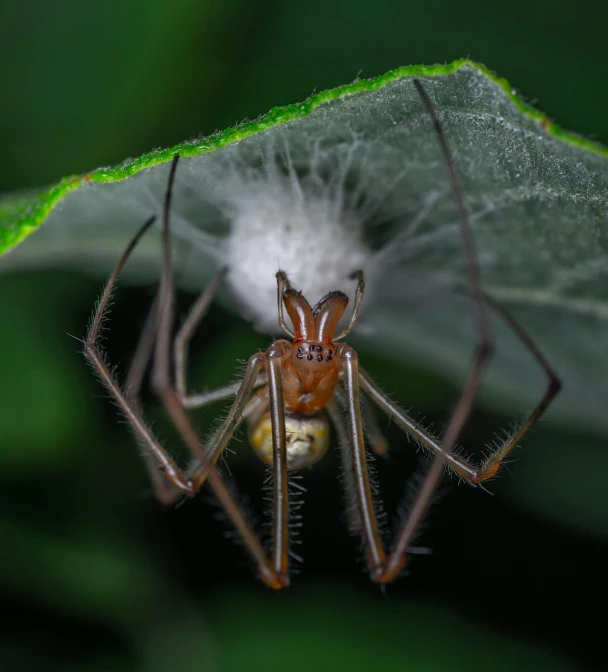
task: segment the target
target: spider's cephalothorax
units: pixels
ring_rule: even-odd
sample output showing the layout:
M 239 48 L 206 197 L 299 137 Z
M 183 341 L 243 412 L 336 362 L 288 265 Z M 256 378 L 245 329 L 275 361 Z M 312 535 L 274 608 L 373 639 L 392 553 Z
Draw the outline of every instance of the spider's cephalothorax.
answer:
M 276 341 L 275 345 L 282 350 L 281 360 L 282 380 L 284 403 L 286 412 L 308 415 L 314 415 L 324 408 L 333 394 L 340 376 L 341 364 L 340 346 L 334 345 L 334 333 L 348 303 L 348 297 L 340 292 L 329 293 L 313 309 L 301 294 L 290 288 L 284 291 L 282 299 L 293 324 L 294 334 L 293 344 L 284 340 Z
M 207 482 L 241 537 L 264 583 L 277 590 L 289 584 L 289 505 L 288 470 L 310 466 L 327 451 L 329 431 L 327 413 L 335 429 L 344 464 L 349 528 L 363 538 L 371 578 L 381 584 L 394 580 L 404 567 L 408 551 L 445 467 L 473 485 L 493 477 L 502 462 L 544 412 L 561 387 L 559 379 L 524 329 L 503 309 L 484 294 L 475 255 L 471 231 L 451 155 L 431 101 L 419 80 L 413 81 L 436 128 L 456 198 L 480 342 L 467 380 L 444 435 L 439 441 L 383 393 L 360 367 L 355 349 L 339 341 L 348 334 L 358 315 L 364 288 L 362 271 L 352 274 L 358 280 L 352 316 L 346 329 L 334 334 L 349 301 L 342 292 L 329 292 L 313 309 L 302 295 L 291 288 L 285 272 L 277 273 L 278 323 L 291 340 L 275 340 L 266 351 L 250 356 L 240 382 L 203 394 L 188 394 L 186 386 L 186 358 L 189 340 L 203 317 L 223 277 L 221 272 L 201 295 L 175 337 L 173 349 L 175 377 L 171 365 L 171 340 L 174 298 L 170 238 L 170 211 L 172 188 L 179 157 L 173 161 L 166 194 L 163 221 L 163 272 L 158 296 L 140 340 L 124 390 L 119 385 L 97 344 L 117 277 L 136 244 L 155 219 L 148 220 L 127 247 L 108 282 L 94 312 L 84 345 L 85 355 L 146 449 L 143 453 L 157 497 L 167 505 L 184 496 L 194 496 Z M 470 412 L 475 394 L 494 348 L 487 311 L 489 305 L 507 322 L 550 379 L 546 393 L 519 428 L 477 466 L 452 449 Z M 435 457 L 388 551 L 380 534 L 368 470 L 363 420 L 364 415 L 370 449 L 384 455 L 387 446 L 374 422 L 370 402 L 387 414 L 400 428 Z M 217 465 L 236 429 L 244 420 L 249 424 L 250 440 L 257 453 L 272 468 L 272 547 L 269 552 Z M 143 376 L 152 358 L 152 384 L 193 458 L 188 468 L 180 468 L 144 421 L 139 398 Z M 207 444 L 202 441 L 186 411 L 232 395 L 234 400 L 228 413 Z M 284 308 L 292 321 L 293 331 L 285 323 Z M 367 395 L 362 406 L 361 391 Z
M 279 340 L 273 344 L 280 352 L 282 386 L 285 412 L 286 452 L 288 469 L 295 470 L 311 466 L 323 456 L 329 446 L 329 422 L 323 410 L 333 395 L 340 376 L 341 366 L 340 344 L 334 344 L 334 333 L 348 303 L 348 297 L 341 292 L 329 292 L 313 309 L 303 295 L 288 287 L 278 299 L 283 302 L 293 325 L 293 342 Z M 252 399 L 251 413 L 245 412 L 248 418 L 250 443 L 260 458 L 268 464 L 272 464 L 273 458 L 272 443 L 272 422 L 269 407 L 268 388 L 264 387 Z M 279 271 L 278 278 L 279 284 L 288 282 L 285 273 Z M 362 274 L 358 291 L 362 291 Z

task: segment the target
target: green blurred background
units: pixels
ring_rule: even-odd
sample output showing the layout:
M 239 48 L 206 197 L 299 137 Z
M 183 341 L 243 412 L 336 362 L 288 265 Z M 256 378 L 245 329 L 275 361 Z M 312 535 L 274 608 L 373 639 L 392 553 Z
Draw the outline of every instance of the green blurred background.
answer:
M 526 441 L 509 470 L 485 492 L 447 482 L 419 542 L 432 548 L 432 555 L 413 558 L 408 575 L 382 591 L 365 576 L 358 546 L 345 532 L 335 454 L 303 477 L 306 488 L 301 569 L 289 590 L 276 595 L 256 581 L 240 548 L 223 537 L 228 528 L 209 495 L 167 512 L 155 504 L 128 430 L 87 367 L 71 334 L 81 337 L 102 280 L 64 270 L 2 276 L 0 287 L 0 501 L 2 613 L 10 620 L 1 637 L 1 670 L 289 670 L 392 669 L 425 670 L 600 669 L 604 632 L 592 615 L 608 564 L 607 437 L 591 436 L 582 426 L 565 430 L 546 423 Z M 307 4 L 277 1 L 108 0 L 104 3 L 36 0 L 21 4 L 11 0 L 0 6 L 0 56 L 2 75 L 0 190 L 33 187 L 218 129 L 320 90 L 406 64 L 443 62 L 470 55 L 509 79 L 521 93 L 565 127 L 608 143 L 607 101 L 608 65 L 604 41 L 608 10 L 589 0 L 570 3 L 512 1 L 508 3 L 311 0 Z M 237 362 L 268 342 L 243 322 L 215 307 L 196 338 L 191 379 L 198 390 L 229 381 Z M 443 427 L 458 393 L 455 387 L 414 367 L 397 369 L 392 363 L 362 352 L 367 368 L 394 397 Z M 123 288 L 117 297 L 107 346 L 113 362 L 127 364 L 155 288 Z M 417 460 L 394 426 L 386 430 L 396 450 L 377 465 L 387 506 L 396 506 Z M 235 444 L 229 467 L 253 509 L 260 512 L 263 471 L 243 441 Z M 477 451 L 507 419 L 482 409 L 476 412 L 463 437 Z M 175 437 L 149 393 L 150 418 L 172 446 Z M 205 430 L 222 406 L 194 416 L 198 426 Z M 194 297 L 181 295 L 178 306 L 183 314 Z

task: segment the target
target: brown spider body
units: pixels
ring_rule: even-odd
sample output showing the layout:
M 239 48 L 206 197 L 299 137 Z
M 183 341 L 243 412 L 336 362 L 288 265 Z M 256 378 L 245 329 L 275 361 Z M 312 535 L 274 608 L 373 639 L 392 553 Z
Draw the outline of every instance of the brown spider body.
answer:
M 149 219 L 129 244 L 113 272 L 96 307 L 84 345 L 84 353 L 147 451 L 143 453 L 156 495 L 163 504 L 172 504 L 184 496 L 193 496 L 208 483 L 239 534 L 257 568 L 260 577 L 270 588 L 281 589 L 289 583 L 289 504 L 288 471 L 310 466 L 324 455 L 329 445 L 329 418 L 336 432 L 343 459 L 350 531 L 363 538 L 371 579 L 384 584 L 396 578 L 404 567 L 410 546 L 446 466 L 473 485 L 492 478 L 505 458 L 540 417 L 561 388 L 558 377 L 530 337 L 514 319 L 483 292 L 467 213 L 449 149 L 431 101 L 419 80 L 413 81 L 435 126 L 456 199 L 479 340 L 468 378 L 442 438 L 438 440 L 381 391 L 360 366 L 355 349 L 339 341 L 349 333 L 359 312 L 364 290 L 363 272 L 357 271 L 351 276 L 358 279 L 352 316 L 347 327 L 335 335 L 349 300 L 342 292 L 330 292 L 313 307 L 301 294 L 291 288 L 285 272 L 277 272 L 278 324 L 291 340 L 275 340 L 265 352 L 250 356 L 241 382 L 202 394 L 189 395 L 186 385 L 186 354 L 191 337 L 211 302 L 225 274 L 221 272 L 197 300 L 175 338 L 173 350 L 175 376 L 171 366 L 171 345 L 174 305 L 169 218 L 172 189 L 178 158 L 177 154 L 171 167 L 163 214 L 163 270 L 157 303 L 152 308 L 123 391 L 98 346 L 99 334 L 116 280 L 134 247 L 155 219 Z M 545 394 L 516 431 L 478 466 L 454 450 L 495 347 L 487 310 L 491 308 L 503 318 L 546 373 L 549 382 Z M 386 454 L 387 445 L 374 423 L 369 404 L 376 405 L 419 445 L 435 456 L 404 520 L 400 524 L 389 548 L 385 547 L 379 528 L 367 464 L 365 422 L 369 447 L 378 455 Z M 243 420 L 248 423 L 251 446 L 272 469 L 272 541 L 268 550 L 217 464 L 237 428 Z M 152 359 L 152 384 L 193 458 L 189 467 L 181 468 L 159 442 L 143 418 L 139 395 L 146 367 Z M 186 412 L 233 395 L 232 407 L 206 446 Z M 293 332 L 285 322 L 284 308 L 292 321 Z
M 282 349 L 281 366 L 284 402 L 286 412 L 296 413 L 308 416 L 316 414 L 324 408 L 332 396 L 341 374 L 341 358 L 333 342 L 334 333 L 348 303 L 348 297 L 341 292 L 330 292 L 313 308 L 301 294 L 288 287 L 283 293 L 282 299 L 292 322 L 294 333 L 293 343 L 284 340 L 276 341 L 275 345 Z
M 273 352 L 280 353 L 283 400 L 285 412 L 286 456 L 288 469 L 296 470 L 311 466 L 325 454 L 329 446 L 329 422 L 323 410 L 333 396 L 341 374 L 342 359 L 340 353 L 341 346 L 333 343 L 334 331 L 348 303 L 348 297 L 340 292 L 330 292 L 313 308 L 301 294 L 288 288 L 281 297 L 294 326 L 294 341 L 278 340 L 273 343 Z M 261 388 L 252 400 L 249 418 L 249 440 L 255 452 L 266 464 L 273 465 L 272 434 L 269 393 L 268 386 Z

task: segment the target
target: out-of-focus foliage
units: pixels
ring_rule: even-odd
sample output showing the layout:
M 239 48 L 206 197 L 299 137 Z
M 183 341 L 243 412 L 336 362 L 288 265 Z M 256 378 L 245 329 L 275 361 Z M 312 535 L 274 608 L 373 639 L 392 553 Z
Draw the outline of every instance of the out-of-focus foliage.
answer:
M 589 610 L 607 564 L 606 440 L 583 431 L 570 435 L 545 422 L 516 452 L 517 463 L 491 488 L 495 496 L 470 488 L 446 486 L 420 542 L 432 546 L 434 555 L 413 559 L 410 574 L 383 594 L 361 573 L 356 548 L 344 531 L 335 454 L 306 476 L 304 544 L 295 550 L 306 559 L 288 594 L 270 594 L 251 576 L 240 549 L 221 537 L 225 526 L 212 520 L 217 511 L 206 497 L 164 514 L 153 502 L 132 438 L 80 356 L 78 343 L 67 334 L 82 336 L 99 284 L 75 273 L 32 273 L 2 277 L 0 288 L 0 455 L 3 611 L 12 623 L 3 631 L 0 666 L 8 670 L 214 670 L 329 669 L 368 670 L 372 661 L 385 669 L 583 669 L 591 664 L 604 636 Z M 3 78 L 1 187 L 8 189 L 28 188 L 216 129 L 355 77 L 378 74 L 399 63 L 434 62 L 469 55 L 507 76 L 565 126 L 608 140 L 602 85 L 606 75 L 602 36 L 607 20 L 598 4 L 512 3 L 508 5 L 334 2 L 302 7 L 293 3 L 108 2 L 96 3 L 3 3 L 0 13 Z M 233 378 L 235 362 L 266 343 L 245 324 L 216 307 L 196 340 L 191 379 L 198 389 Z M 396 398 L 443 425 L 458 391 L 422 368 L 398 367 L 376 354 L 361 352 L 368 369 Z M 111 361 L 127 363 L 154 290 L 119 291 L 107 343 Z M 389 462 L 377 464 L 388 505 L 396 504 L 415 462 L 400 433 L 387 427 L 394 449 Z M 230 460 L 230 468 L 258 511 L 263 472 L 242 440 Z M 477 450 L 507 418 L 475 413 L 463 440 Z M 151 396 L 149 415 L 171 446 L 176 445 Z M 203 432 L 221 407 L 194 417 Z M 194 297 L 180 301 L 181 315 Z

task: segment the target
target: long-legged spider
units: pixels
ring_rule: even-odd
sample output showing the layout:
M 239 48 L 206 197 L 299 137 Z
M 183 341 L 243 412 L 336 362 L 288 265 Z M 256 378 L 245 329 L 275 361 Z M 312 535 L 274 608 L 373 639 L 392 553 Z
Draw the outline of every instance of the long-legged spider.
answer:
M 363 537 L 371 578 L 385 584 L 398 576 L 405 564 L 408 550 L 446 465 L 460 477 L 472 484 L 479 484 L 495 475 L 502 461 L 541 416 L 560 389 L 559 379 L 526 332 L 506 311 L 484 295 L 466 210 L 449 149 L 431 102 L 418 79 L 414 81 L 438 134 L 457 204 L 479 340 L 467 381 L 441 441 L 437 440 L 396 405 L 373 382 L 360 366 L 355 350 L 342 341 L 355 323 L 364 293 L 363 273 L 355 270 L 352 279 L 358 279 L 354 308 L 348 327 L 335 334 L 349 299 L 343 292 L 331 291 L 313 307 L 291 286 L 285 272 L 277 272 L 278 324 L 291 340 L 275 340 L 266 351 L 250 356 L 241 382 L 206 394 L 189 396 L 186 390 L 186 355 L 190 337 L 206 311 L 221 280 L 221 272 L 194 305 L 174 341 L 175 382 L 172 375 L 170 355 L 174 297 L 169 229 L 172 188 L 179 156 L 173 158 L 163 211 L 163 268 L 159 292 L 140 341 L 124 391 L 119 386 L 96 343 L 114 285 L 133 248 L 155 219 L 148 220 L 127 247 L 109 280 L 94 313 L 83 351 L 130 423 L 140 443 L 146 448 L 145 457 L 156 495 L 166 505 L 184 496 L 194 496 L 207 481 L 242 538 L 264 583 L 278 590 L 289 583 L 289 511 L 288 472 L 312 465 L 325 453 L 329 440 L 328 412 L 346 454 L 352 502 L 356 508 L 351 524 Z M 453 451 L 494 348 L 486 306 L 490 306 L 502 316 L 545 371 L 550 382 L 544 396 L 515 433 L 478 467 Z M 385 549 L 379 532 L 367 465 L 360 390 L 435 457 L 389 550 Z M 272 467 L 273 508 L 272 547 L 269 554 L 216 465 L 237 427 L 244 420 L 248 423 L 251 444 L 261 458 Z M 152 384 L 194 460 L 189 469 L 180 468 L 155 438 L 142 416 L 138 397 L 144 370 L 152 357 Z M 186 411 L 231 395 L 235 397 L 227 416 L 206 447 L 193 428 Z M 292 329 L 285 323 L 284 307 L 292 323 Z M 382 443 L 371 440 L 372 446 L 379 453 Z M 341 411 L 346 411 L 346 429 L 342 426 Z

